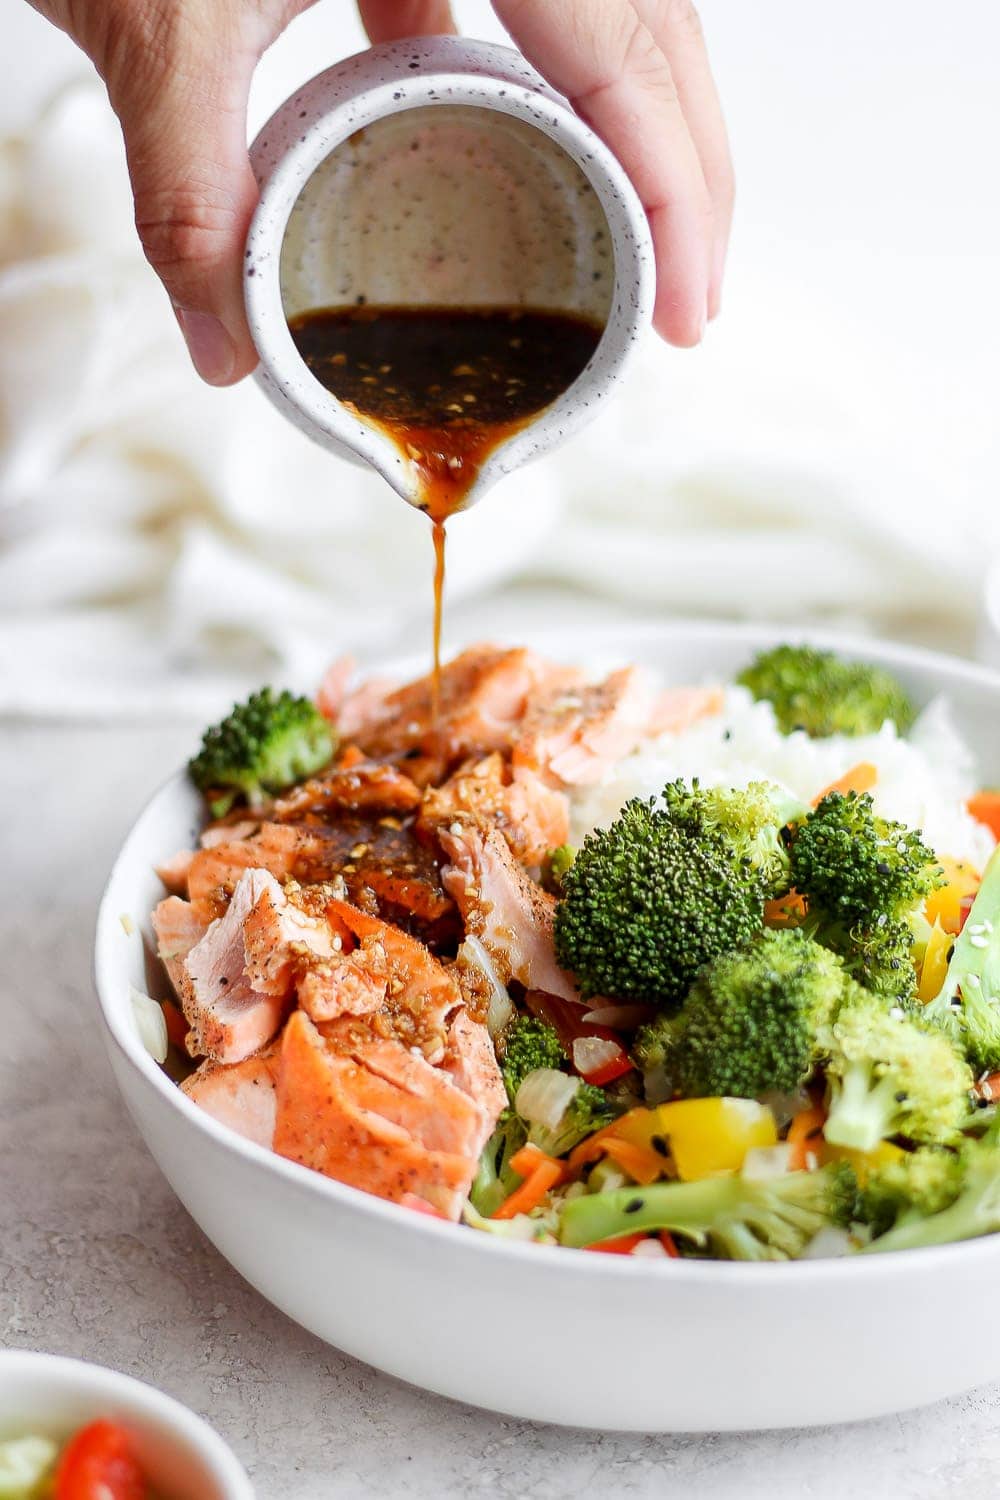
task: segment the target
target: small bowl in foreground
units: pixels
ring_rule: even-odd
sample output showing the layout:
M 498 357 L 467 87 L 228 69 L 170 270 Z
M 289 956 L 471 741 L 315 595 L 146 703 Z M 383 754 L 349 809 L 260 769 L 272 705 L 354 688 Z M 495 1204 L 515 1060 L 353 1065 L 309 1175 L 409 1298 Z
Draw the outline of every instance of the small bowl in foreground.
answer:
M 106 1418 L 121 1424 L 131 1435 L 138 1459 L 151 1487 L 166 1500 L 255 1500 L 248 1476 L 224 1441 L 207 1423 L 177 1401 L 145 1383 L 109 1369 L 79 1360 L 45 1353 L 0 1351 L 0 1441 L 33 1433 L 61 1443 L 95 1419 Z

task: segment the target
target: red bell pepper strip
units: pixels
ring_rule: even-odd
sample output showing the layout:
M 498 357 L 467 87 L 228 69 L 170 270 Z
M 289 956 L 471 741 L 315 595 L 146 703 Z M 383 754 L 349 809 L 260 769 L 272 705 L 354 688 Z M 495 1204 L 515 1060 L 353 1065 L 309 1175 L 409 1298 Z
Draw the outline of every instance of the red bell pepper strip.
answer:
M 576 1071 L 587 1083 L 604 1086 L 632 1071 L 633 1065 L 622 1044 L 619 1034 L 611 1028 L 583 1020 L 586 1012 L 582 1005 L 541 991 L 528 991 L 525 1001 L 534 1015 L 554 1027 Z M 583 1045 L 591 1041 L 607 1044 L 601 1048 Z M 588 1052 L 594 1059 L 588 1063 Z

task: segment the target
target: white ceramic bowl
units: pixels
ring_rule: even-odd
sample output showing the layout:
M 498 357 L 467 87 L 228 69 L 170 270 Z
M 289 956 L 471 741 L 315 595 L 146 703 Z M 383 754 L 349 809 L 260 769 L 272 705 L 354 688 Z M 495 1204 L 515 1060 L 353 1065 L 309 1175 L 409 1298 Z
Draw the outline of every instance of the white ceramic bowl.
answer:
M 929 1402 L 1000 1376 L 1000 1345 L 984 1335 L 982 1317 L 1000 1279 L 1000 1235 L 957 1246 L 857 1259 L 757 1265 L 684 1261 L 669 1264 L 512 1244 L 407 1211 L 321 1177 L 232 1135 L 183 1096 L 142 1049 L 133 1020 L 128 987 L 147 982 L 142 937 L 125 935 L 119 917 L 126 912 L 148 933 L 148 913 L 162 892 L 151 866 L 195 837 L 201 817 L 198 798 L 182 776 L 163 787 L 138 819 L 114 867 L 98 919 L 96 975 L 112 1065 L 131 1111 L 157 1161 L 190 1213 L 236 1269 L 277 1306 L 324 1339 L 383 1370 L 436 1392 L 522 1417 L 599 1429 L 716 1430 L 799 1426 L 864 1418 Z M 539 640 L 538 648 L 572 661 L 607 654 L 652 664 L 680 682 L 736 672 L 754 650 L 790 635 L 756 628 L 694 624 Z M 922 651 L 793 632 L 883 664 L 897 673 L 920 702 L 945 692 L 989 779 L 1000 776 L 1000 674 Z
M 78 1360 L 40 1353 L 0 1352 L 0 1440 L 32 1433 L 63 1442 L 79 1428 L 103 1416 L 120 1423 L 131 1433 L 140 1463 L 151 1485 L 168 1500 L 253 1500 L 254 1493 L 246 1473 L 218 1434 L 190 1410 L 151 1386 L 114 1371 Z

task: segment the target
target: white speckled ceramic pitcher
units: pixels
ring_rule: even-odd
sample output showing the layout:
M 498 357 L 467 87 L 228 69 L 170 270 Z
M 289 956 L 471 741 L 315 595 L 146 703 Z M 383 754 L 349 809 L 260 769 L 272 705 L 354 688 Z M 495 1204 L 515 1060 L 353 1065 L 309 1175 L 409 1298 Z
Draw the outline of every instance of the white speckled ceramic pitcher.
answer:
M 415 501 L 418 477 L 410 460 L 383 432 L 344 405 L 311 374 L 293 342 L 287 320 L 308 310 L 354 303 L 450 306 L 519 306 L 584 315 L 605 326 L 588 366 L 558 399 L 495 449 L 484 464 L 466 503 L 475 503 L 499 477 L 557 444 L 588 420 L 620 374 L 631 348 L 650 320 L 654 291 L 654 264 L 645 213 L 622 167 L 598 138 L 515 52 L 495 45 L 441 37 L 381 45 L 324 71 L 281 107 L 260 133 L 250 152 L 262 195 L 246 240 L 245 285 L 248 318 L 261 361 L 257 378 L 272 401 L 309 436 L 338 453 L 370 463 L 406 501 Z

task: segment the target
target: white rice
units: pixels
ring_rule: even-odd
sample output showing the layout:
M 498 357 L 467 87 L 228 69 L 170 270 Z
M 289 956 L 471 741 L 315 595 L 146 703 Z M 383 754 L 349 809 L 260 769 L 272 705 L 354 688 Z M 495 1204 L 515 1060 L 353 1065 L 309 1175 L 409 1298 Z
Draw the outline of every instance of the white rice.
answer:
M 768 703 L 755 703 L 746 689 L 733 685 L 726 689 L 723 711 L 684 730 L 650 740 L 616 766 L 603 783 L 573 796 L 571 841 L 578 845 L 588 831 L 611 823 L 629 797 L 655 797 L 670 780 L 699 778 L 704 785 L 740 788 L 755 780 L 771 781 L 805 804 L 860 761 L 872 762 L 879 774 L 872 796 L 878 813 L 923 831 L 925 840 L 939 855 L 967 861 L 981 872 L 996 843 L 991 833 L 968 814 L 964 802 L 980 785 L 973 755 L 956 728 L 945 699 L 932 701 L 904 740 L 888 722 L 877 734 L 852 738 L 841 736 L 813 740 L 800 730 L 783 736 Z

